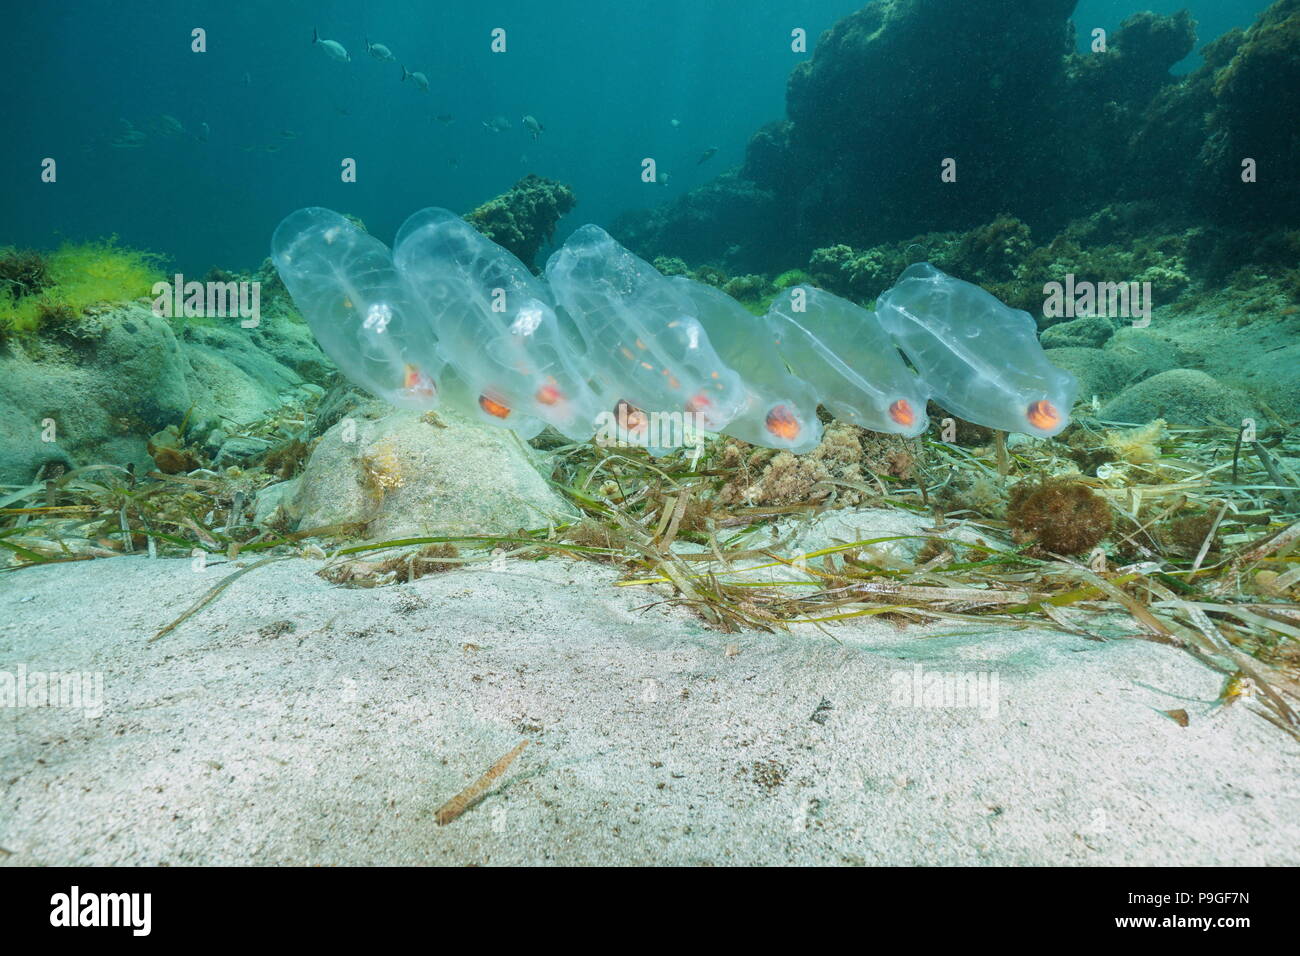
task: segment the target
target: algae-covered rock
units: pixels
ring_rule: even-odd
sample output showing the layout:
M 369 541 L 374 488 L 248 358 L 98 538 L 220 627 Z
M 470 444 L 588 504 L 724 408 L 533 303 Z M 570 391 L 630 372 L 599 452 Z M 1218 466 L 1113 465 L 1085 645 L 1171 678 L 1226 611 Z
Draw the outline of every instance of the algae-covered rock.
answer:
M 1112 337 L 1116 330 L 1115 323 L 1108 318 L 1101 316 L 1086 316 L 1052 326 L 1041 333 L 1040 340 L 1044 348 L 1080 347 L 1099 349 Z
M 1045 354 L 1051 364 L 1074 374 L 1079 383 L 1079 397 L 1086 402 L 1094 396 L 1104 399 L 1114 396 L 1135 378 L 1135 370 L 1132 361 L 1118 353 L 1110 352 L 1097 348 L 1071 346 L 1048 349 Z
M 1135 423 L 1144 423 L 1160 417 L 1174 425 L 1237 424 L 1246 418 L 1260 418 L 1249 399 L 1243 392 L 1223 384 L 1204 372 L 1191 369 L 1172 369 L 1130 386 L 1101 408 L 1101 416 L 1108 420 Z
M 197 321 L 164 319 L 142 304 L 132 302 L 76 316 L 74 322 L 9 342 L 0 352 L 0 483 L 28 483 L 46 462 L 55 461 L 70 467 L 104 463 L 151 469 L 154 465 L 146 446 L 151 436 L 186 419 L 196 435 L 206 436 L 221 422 L 249 423 L 280 406 L 283 394 L 304 388 L 303 373 L 323 378 L 331 367 L 302 324 L 282 315 L 264 321 L 255 329 L 244 329 L 237 320 Z
M 301 529 L 339 524 L 364 524 L 364 537 L 375 540 L 424 535 L 504 534 L 572 516 L 571 508 L 548 486 L 532 457 L 533 453 L 509 432 L 482 427 L 446 409 L 433 414 L 390 410 L 378 417 L 347 416 L 328 429 L 315 447 L 290 501 L 284 502 L 286 513 Z
M 521 179 L 507 192 L 481 205 L 466 215 L 465 219 L 488 238 L 507 249 L 531 268 L 538 250 L 551 239 L 559 219 L 570 211 L 577 202 L 570 188 L 558 182 L 530 174 Z
M 45 462 L 56 461 L 72 466 L 104 461 L 152 468 L 146 445 L 148 437 L 169 425 L 179 423 L 192 403 L 185 356 L 169 324 L 139 304 L 129 304 L 88 317 L 78 326 L 77 335 L 44 337 L 13 346 L 0 354 L 0 483 L 22 484 L 30 481 Z

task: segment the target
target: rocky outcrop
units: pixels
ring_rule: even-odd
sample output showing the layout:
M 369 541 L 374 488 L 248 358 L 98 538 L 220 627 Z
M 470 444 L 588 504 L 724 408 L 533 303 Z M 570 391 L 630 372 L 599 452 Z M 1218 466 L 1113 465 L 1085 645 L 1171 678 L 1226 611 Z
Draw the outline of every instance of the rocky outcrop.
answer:
M 775 271 L 804 264 L 813 250 L 838 244 L 867 247 L 931 231 L 967 231 L 1005 214 L 1048 236 L 1105 202 L 1159 199 L 1164 213 L 1221 222 L 1294 221 L 1300 211 L 1300 186 L 1287 165 L 1300 145 L 1300 125 L 1285 120 L 1300 115 L 1300 0 L 1278 0 L 1250 30 L 1233 32 L 1205 48 L 1205 66 L 1181 80 L 1169 72 L 1195 45 L 1195 23 L 1185 11 L 1168 16 L 1145 12 L 1132 15 L 1096 49 L 1075 53 L 1074 0 L 983 0 L 875 0 L 823 33 L 811 58 L 794 68 L 787 86 L 787 118 L 764 126 L 752 136 L 743 167 L 659 209 L 628 214 L 615 224 L 615 234 L 642 255 L 670 255 L 722 265 L 732 271 Z M 1248 156 L 1259 161 L 1259 183 L 1241 183 L 1241 161 Z M 939 175 L 945 158 L 955 161 L 955 181 L 945 183 Z
M 168 321 L 140 303 L 124 303 L 110 309 L 88 312 L 74 324 L 30 338 L 9 340 L 0 351 L 0 484 L 24 484 L 34 479 L 48 461 L 67 467 L 103 463 L 153 468 L 146 446 L 151 435 L 188 419 L 191 432 L 202 434 L 223 423 L 249 423 L 279 406 L 283 395 L 311 380 L 323 380 L 332 369 L 303 324 L 282 313 L 264 314 L 258 328 L 244 329 L 237 320 Z
M 486 202 L 464 216 L 465 220 L 491 240 L 507 249 L 528 266 L 535 267 L 535 258 L 541 247 L 552 238 L 559 219 L 576 205 L 576 197 L 570 188 L 558 182 L 530 174 L 520 180 L 504 194 Z

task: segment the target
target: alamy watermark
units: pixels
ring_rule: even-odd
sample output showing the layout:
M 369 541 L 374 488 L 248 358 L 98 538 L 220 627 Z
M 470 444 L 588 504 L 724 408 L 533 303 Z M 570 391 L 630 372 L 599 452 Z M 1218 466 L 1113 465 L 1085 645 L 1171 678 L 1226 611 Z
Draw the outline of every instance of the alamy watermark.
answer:
M 60 672 L 28 671 L 27 665 L 19 663 L 14 671 L 0 670 L 0 707 L 56 707 L 82 710 L 87 718 L 96 719 L 104 713 L 103 672 Z
M 707 433 L 703 416 L 689 411 L 647 412 L 621 401 L 614 412 L 603 411 L 596 416 L 595 443 L 603 447 L 672 448 L 687 446 L 702 448 Z
M 1043 292 L 1046 297 L 1042 312 L 1045 318 L 1070 318 L 1092 316 L 1135 319 L 1132 326 L 1143 329 L 1150 324 L 1152 308 L 1152 282 L 1106 282 L 1076 281 L 1074 274 L 1068 273 L 1063 283 L 1054 281 L 1043 284 Z
M 916 664 L 911 671 L 897 671 L 891 675 L 891 706 L 930 709 L 976 709 L 984 719 L 996 718 L 999 710 L 999 676 L 997 671 L 965 671 L 961 672 L 927 671 L 922 664 Z
M 167 318 L 214 318 L 239 317 L 243 328 L 256 328 L 260 323 L 260 281 L 185 281 L 183 274 L 177 273 L 171 283 L 165 280 L 155 283 L 151 290 L 154 300 L 151 308 L 157 316 Z

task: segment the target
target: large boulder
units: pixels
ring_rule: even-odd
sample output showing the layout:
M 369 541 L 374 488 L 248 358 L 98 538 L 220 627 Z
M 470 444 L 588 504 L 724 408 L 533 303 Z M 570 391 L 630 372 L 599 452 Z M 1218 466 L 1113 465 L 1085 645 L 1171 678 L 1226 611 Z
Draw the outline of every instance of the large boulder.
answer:
M 1101 415 L 1104 419 L 1139 424 L 1162 418 L 1174 425 L 1205 425 L 1212 424 L 1239 425 L 1244 418 L 1258 419 L 1259 415 L 1246 395 L 1233 387 L 1224 384 L 1202 371 L 1190 369 L 1170 369 L 1129 387 L 1101 408 Z
M 280 503 L 286 517 L 301 529 L 341 524 L 365 525 L 363 536 L 374 541 L 416 536 L 504 534 L 574 517 L 571 507 L 553 491 L 540 472 L 537 454 L 507 431 L 483 427 L 445 408 L 433 413 L 391 410 L 374 402 L 339 420 L 322 435 L 296 485 Z
M 1079 382 L 1079 397 L 1085 402 L 1095 396 L 1103 400 L 1112 397 L 1133 380 L 1135 371 L 1133 362 L 1121 354 L 1097 348 L 1071 346 L 1047 349 L 1045 355 L 1051 364 L 1072 373 Z
M 192 403 L 186 356 L 168 322 L 140 304 L 126 304 L 112 310 L 85 316 L 75 326 L 24 344 L 12 339 L 0 354 L 0 484 L 24 484 L 32 480 L 45 462 L 59 462 L 69 466 L 100 462 L 145 466 L 150 463 L 145 447 L 149 435 L 181 420 Z
M 332 369 L 305 325 L 286 315 L 264 316 L 258 328 L 244 329 L 237 320 L 167 320 L 140 303 L 125 303 L 90 313 L 29 338 L 11 338 L 0 349 L 0 484 L 27 484 L 48 461 L 70 467 L 102 463 L 152 468 L 146 445 L 150 436 L 188 418 L 191 430 L 203 436 L 219 424 L 247 424 L 267 414 L 304 386 L 306 379 L 323 380 Z

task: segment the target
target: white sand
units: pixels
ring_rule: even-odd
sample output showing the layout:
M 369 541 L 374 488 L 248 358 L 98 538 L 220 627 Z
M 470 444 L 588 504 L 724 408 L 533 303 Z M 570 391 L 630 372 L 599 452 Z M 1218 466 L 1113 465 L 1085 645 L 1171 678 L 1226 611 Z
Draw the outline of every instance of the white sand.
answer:
M 313 574 L 318 563 L 297 559 L 257 569 L 238 580 L 218 600 L 156 644 L 146 640 L 233 569 L 138 557 L 32 569 L 0 577 L 0 670 L 104 671 L 106 712 L 96 720 L 66 708 L 0 709 L 0 861 L 9 864 L 667 863 L 672 864 L 1293 864 L 1300 862 L 1295 743 L 1243 706 L 1213 709 L 1222 678 L 1175 650 L 1132 639 L 1098 643 L 1060 634 L 1024 632 L 926 638 L 924 630 L 863 621 L 821 633 L 723 635 L 679 608 L 636 609 L 657 598 L 647 588 L 613 588 L 614 572 L 562 559 L 509 563 L 503 572 L 461 570 L 378 591 L 336 589 Z M 999 679 L 995 718 L 969 708 L 920 708 L 891 703 L 891 678 L 919 663 L 931 671 L 993 671 Z M 485 799 L 449 826 L 436 827 L 433 812 L 525 737 L 534 741 Z M 1192 715 L 1186 729 L 1158 712 L 1174 707 Z

